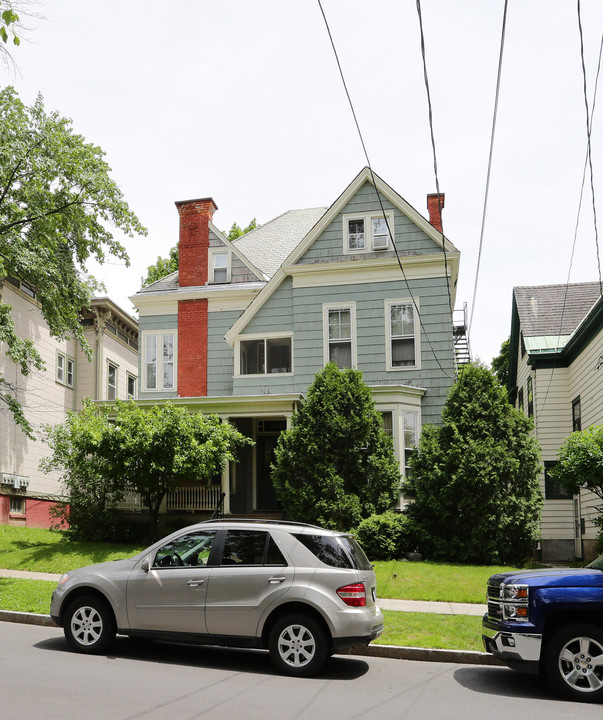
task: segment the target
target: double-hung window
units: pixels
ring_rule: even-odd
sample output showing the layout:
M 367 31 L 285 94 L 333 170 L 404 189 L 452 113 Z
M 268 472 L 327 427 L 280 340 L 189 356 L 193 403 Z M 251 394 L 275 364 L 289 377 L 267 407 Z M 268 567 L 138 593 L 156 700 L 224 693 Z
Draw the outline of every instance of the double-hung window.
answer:
M 113 401 L 117 399 L 118 368 L 114 363 L 108 361 L 107 368 L 107 400 Z
M 56 376 L 57 382 L 70 388 L 74 388 L 75 361 L 71 358 L 62 353 L 57 353 Z
M 400 301 L 386 301 L 385 305 L 386 311 L 386 330 L 387 342 L 386 353 L 388 370 L 395 370 L 419 366 L 418 337 L 417 327 L 418 323 L 417 313 L 414 303 L 410 300 L 402 300 Z
M 144 347 L 144 390 L 175 390 L 176 340 L 176 336 L 174 332 L 145 334 Z
M 292 339 L 289 335 L 284 337 L 267 337 L 247 339 L 241 339 L 239 343 L 239 375 L 249 375 L 283 373 L 292 373 Z
M 131 374 L 132 373 L 127 373 L 127 395 L 128 399 L 134 399 L 136 394 L 136 383 L 137 377 Z
M 578 397 L 572 401 L 572 432 L 581 431 L 581 404 L 580 397 Z
M 211 251 L 210 258 L 211 256 L 210 281 L 214 283 L 226 283 L 230 282 L 230 254 L 228 250 L 216 249 Z
M 356 367 L 355 304 L 350 304 L 333 306 L 325 305 L 323 310 L 324 314 L 323 319 L 325 331 L 325 363 L 332 362 L 341 368 Z

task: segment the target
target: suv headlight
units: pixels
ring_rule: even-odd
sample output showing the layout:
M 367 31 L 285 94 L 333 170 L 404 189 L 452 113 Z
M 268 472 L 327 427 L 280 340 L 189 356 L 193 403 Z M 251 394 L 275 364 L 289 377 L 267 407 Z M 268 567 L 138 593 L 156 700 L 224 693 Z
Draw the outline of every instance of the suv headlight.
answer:
M 503 618 L 518 621 L 529 621 L 529 589 L 527 585 L 520 584 L 508 585 L 502 584 L 500 591 L 502 604 Z

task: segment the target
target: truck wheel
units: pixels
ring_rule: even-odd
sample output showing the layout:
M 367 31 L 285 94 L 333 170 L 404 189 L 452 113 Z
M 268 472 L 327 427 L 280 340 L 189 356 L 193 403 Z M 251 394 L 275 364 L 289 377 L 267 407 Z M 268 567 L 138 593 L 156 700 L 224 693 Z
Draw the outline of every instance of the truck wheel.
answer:
M 329 655 L 329 647 L 325 633 L 318 623 L 306 615 L 288 615 L 277 621 L 270 633 L 269 640 L 269 650 L 272 661 L 279 671 L 290 676 L 309 677 L 318 672 L 323 666 Z
M 66 611 L 63 624 L 65 637 L 72 649 L 80 653 L 95 654 L 104 652 L 112 643 L 116 634 L 116 625 L 112 610 L 102 599 L 91 596 L 85 596 L 74 601 Z
M 603 629 L 591 624 L 573 624 L 557 630 L 551 637 L 545 650 L 544 665 L 546 677 L 553 688 L 560 694 L 570 699 L 586 702 L 595 702 L 603 700 Z

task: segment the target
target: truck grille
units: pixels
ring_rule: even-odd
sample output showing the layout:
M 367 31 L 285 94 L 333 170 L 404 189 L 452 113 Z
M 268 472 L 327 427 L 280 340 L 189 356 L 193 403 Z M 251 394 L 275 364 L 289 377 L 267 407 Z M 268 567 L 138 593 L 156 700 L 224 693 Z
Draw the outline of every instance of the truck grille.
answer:
M 494 620 L 501 621 L 503 618 L 502 603 L 500 595 L 500 582 L 489 582 L 487 588 L 487 611 L 488 617 Z

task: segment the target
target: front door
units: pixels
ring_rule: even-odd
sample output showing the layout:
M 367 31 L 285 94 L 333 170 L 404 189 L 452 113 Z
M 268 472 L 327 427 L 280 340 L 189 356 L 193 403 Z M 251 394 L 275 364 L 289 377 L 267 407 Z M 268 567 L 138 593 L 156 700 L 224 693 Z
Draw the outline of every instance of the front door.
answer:
M 279 505 L 271 478 L 271 465 L 274 460 L 274 453 L 280 433 L 286 429 L 286 420 L 260 420 L 258 424 L 258 429 L 256 437 L 256 511 L 279 511 Z

